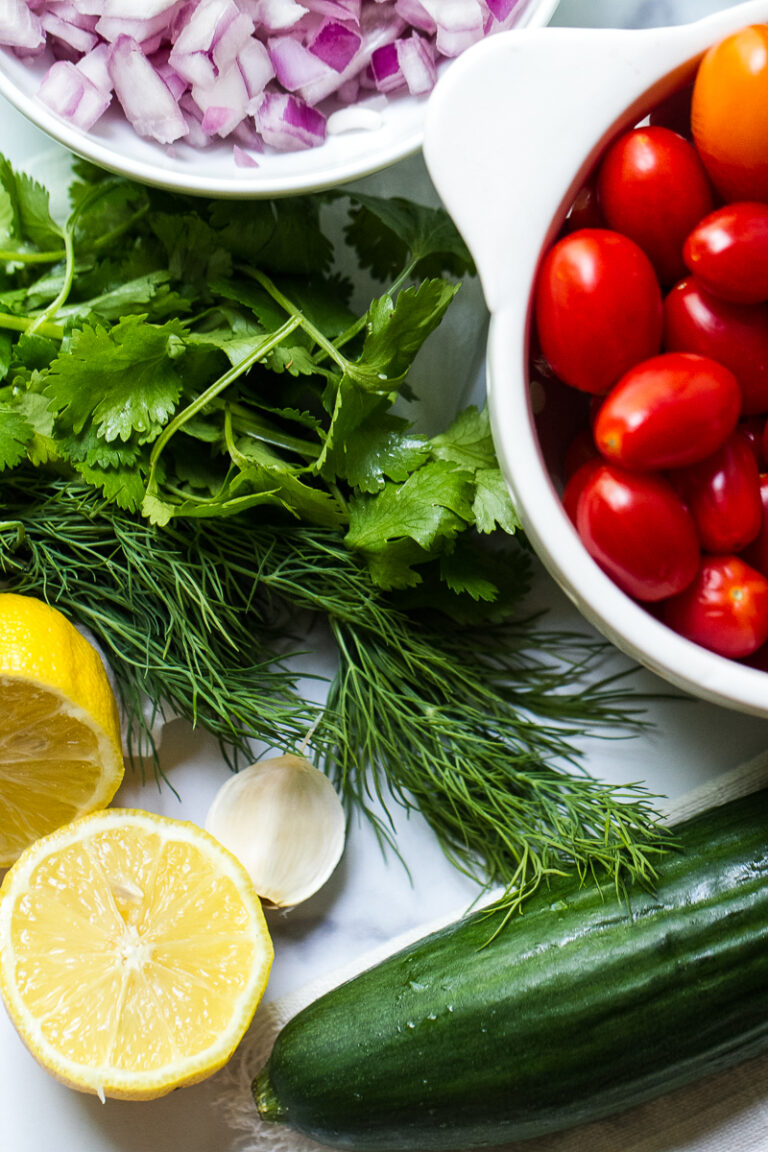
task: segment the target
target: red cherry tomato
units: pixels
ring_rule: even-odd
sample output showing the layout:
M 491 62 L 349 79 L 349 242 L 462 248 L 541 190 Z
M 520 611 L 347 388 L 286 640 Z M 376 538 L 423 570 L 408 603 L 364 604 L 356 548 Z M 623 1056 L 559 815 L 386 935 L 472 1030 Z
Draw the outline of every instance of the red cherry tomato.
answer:
M 573 524 L 577 525 L 577 515 L 578 503 L 585 486 L 593 474 L 603 463 L 599 456 L 596 455 L 590 459 L 584 461 L 569 477 L 564 490 L 562 499 L 563 507 Z
M 713 296 L 692 276 L 675 286 L 666 297 L 664 308 L 664 339 L 667 350 L 698 353 L 716 360 L 734 373 L 742 391 L 742 411 L 745 416 L 768 411 L 768 304 L 752 305 L 736 305 Z
M 722 553 L 739 552 L 757 536 L 762 522 L 762 507 L 759 472 L 753 451 L 745 437 L 737 430 L 714 453 L 698 463 L 674 471 L 670 476 L 671 482 L 683 499 L 693 516 L 702 549 L 707 552 Z
M 746 657 L 757 651 L 768 639 L 768 579 L 735 555 L 704 557 L 695 580 L 682 593 L 669 599 L 662 608 L 662 619 L 675 631 L 706 648 L 732 658 Z
M 683 590 L 695 577 L 699 561 L 699 546 L 692 518 L 682 501 L 668 482 L 657 475 L 636 473 L 608 464 L 586 463 L 580 471 L 591 470 L 585 477 L 576 505 L 576 527 L 587 551 L 624 591 L 639 600 L 649 602 L 661 600 Z M 580 478 L 578 473 L 572 478 L 572 484 Z
M 590 393 L 604 393 L 632 364 L 658 352 L 661 339 L 661 292 L 652 267 L 642 250 L 627 237 L 605 229 L 582 229 L 559 240 L 546 255 L 538 277 L 535 294 L 536 327 L 542 352 L 557 376 L 572 386 Z
M 761 526 L 756 537 L 741 553 L 743 560 L 762 574 L 768 577 L 768 475 L 762 474 L 759 482 L 762 511 L 761 516 Z
M 684 275 L 683 245 L 692 228 L 714 208 L 711 188 L 704 168 L 692 144 L 676 133 L 660 126 L 648 126 L 633 129 L 619 137 L 609 148 L 598 169 L 597 184 L 599 206 L 609 227 L 633 239 L 649 257 L 661 282 L 669 285 Z
M 726 201 L 747 200 L 768 201 L 768 26 L 755 24 L 725 38 L 709 50 L 700 63 L 695 79 L 691 114 L 694 142 L 713 183 Z
M 725 206 L 705 217 L 693 230 L 685 242 L 683 253 L 687 267 L 707 290 L 724 300 L 739 304 L 756 304 L 768 300 L 768 205 L 754 202 L 740 202 Z
M 741 406 L 741 394 L 735 377 L 728 369 L 707 357 L 683 353 L 665 353 L 640 363 L 628 371 L 606 397 L 595 420 L 594 437 L 597 448 L 606 458 L 627 468 L 650 470 L 678 467 L 704 459 L 723 443 L 736 426 Z
M 763 440 L 767 428 L 765 417 L 761 416 L 751 416 L 740 420 L 737 429 L 749 445 L 754 455 L 759 471 L 762 471 L 768 460 L 764 453 Z

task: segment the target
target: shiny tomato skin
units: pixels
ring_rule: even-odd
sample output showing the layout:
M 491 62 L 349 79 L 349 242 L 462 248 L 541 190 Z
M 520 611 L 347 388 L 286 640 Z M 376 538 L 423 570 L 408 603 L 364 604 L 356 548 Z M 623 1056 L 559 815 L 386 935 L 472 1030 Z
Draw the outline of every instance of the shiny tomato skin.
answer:
M 710 553 L 740 553 L 759 533 L 762 521 L 762 502 L 760 492 L 760 477 L 754 453 L 746 438 L 737 430 L 711 455 L 697 463 L 670 473 L 670 480 L 683 499 L 694 520 L 702 549 Z
M 765 454 L 763 442 L 766 430 L 766 422 L 765 417 L 757 415 L 748 417 L 740 420 L 737 429 L 752 449 L 759 471 L 763 470 L 768 460 Z
M 683 251 L 686 266 L 704 288 L 719 298 L 738 304 L 757 304 L 768 300 L 768 205 L 754 202 L 739 202 L 721 207 L 701 220 L 686 239 Z
M 707 357 L 685 353 L 664 353 L 640 363 L 629 370 L 608 394 L 595 420 L 594 439 L 599 452 L 607 459 L 626 468 L 652 470 L 682 467 L 703 459 L 716 450 L 734 430 L 740 414 L 741 396 L 736 378 L 728 369 Z
M 662 608 L 662 620 L 678 633 L 706 648 L 730 658 L 748 657 L 762 647 L 768 638 L 768 579 L 735 555 L 705 556 L 695 579 L 684 591 L 666 601 Z
M 560 239 L 546 254 L 537 279 L 535 294 L 536 329 L 542 353 L 557 376 L 571 386 L 592 394 L 605 393 L 630 366 L 660 350 L 662 321 L 661 291 L 649 259 L 632 240 L 607 229 L 580 229 Z
M 711 187 L 706 173 L 693 145 L 675 132 L 660 126 L 645 126 L 632 129 L 619 137 L 609 148 L 600 164 L 597 177 L 598 202 L 608 227 L 634 239 L 650 259 L 662 284 L 672 284 L 684 275 L 683 245 L 686 239 L 698 222 L 712 211 L 714 204 Z
M 681 592 L 694 578 L 698 569 L 700 550 L 692 517 L 670 484 L 659 475 L 638 473 L 607 464 L 586 463 L 581 470 L 590 470 L 583 479 L 575 513 L 578 533 L 588 552 L 617 585 L 637 600 L 652 603 Z M 577 472 L 571 483 L 580 479 Z
M 577 526 L 577 518 L 578 502 L 587 483 L 598 468 L 602 466 L 602 460 L 597 455 L 584 461 L 568 476 L 562 498 L 563 507 L 573 524 Z
M 694 142 L 713 183 L 725 201 L 746 200 L 768 201 L 768 25 L 752 25 L 726 37 L 711 48 L 702 59 L 696 74 L 692 101 L 691 120 Z
M 761 516 L 761 525 L 758 533 L 754 540 L 741 552 L 742 559 L 748 564 L 764 575 L 768 577 L 768 474 L 760 474 L 759 485 L 762 511 Z
M 745 416 L 768 412 L 768 304 L 738 305 L 720 299 L 709 292 L 692 276 L 677 284 L 667 295 L 664 304 L 664 342 L 667 350 L 696 353 L 710 357 L 731 370 L 738 380 L 742 395 L 742 412 Z

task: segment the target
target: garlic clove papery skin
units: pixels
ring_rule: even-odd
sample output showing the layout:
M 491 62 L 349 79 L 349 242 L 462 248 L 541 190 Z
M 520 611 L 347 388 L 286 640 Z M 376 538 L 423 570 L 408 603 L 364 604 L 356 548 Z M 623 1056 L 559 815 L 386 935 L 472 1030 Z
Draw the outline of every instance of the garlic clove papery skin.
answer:
M 282 908 L 294 906 L 309 898 L 330 878 L 344 850 L 346 819 L 342 804 L 328 777 L 302 756 L 285 755 L 255 763 L 230 778 L 218 791 L 206 817 L 205 828 L 238 858 L 247 870 L 261 899 L 269 905 Z

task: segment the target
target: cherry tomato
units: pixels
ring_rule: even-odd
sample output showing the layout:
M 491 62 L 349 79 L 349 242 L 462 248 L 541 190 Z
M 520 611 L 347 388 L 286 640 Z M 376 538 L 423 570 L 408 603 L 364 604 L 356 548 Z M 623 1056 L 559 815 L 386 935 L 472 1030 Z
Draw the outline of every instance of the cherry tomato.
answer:
M 755 458 L 759 471 L 762 471 L 768 460 L 764 453 L 763 440 L 766 430 L 766 419 L 761 416 L 751 416 L 740 420 L 737 429 L 749 445 Z
M 713 183 L 725 200 L 768 200 L 768 25 L 754 25 L 728 36 L 710 49 L 700 63 L 695 79 L 691 113 L 694 142 Z
M 759 472 L 753 451 L 745 437 L 737 430 L 711 455 L 697 463 L 672 472 L 669 478 L 693 516 L 702 549 L 707 552 L 722 553 L 740 552 L 758 535 L 762 521 L 762 507 Z
M 756 537 L 742 552 L 742 559 L 748 564 L 764 575 L 768 577 L 768 475 L 762 474 L 759 482 L 762 511 L 760 528 Z
M 542 352 L 557 376 L 572 386 L 590 393 L 604 393 L 633 364 L 660 350 L 662 317 L 661 291 L 649 260 L 633 240 L 606 229 L 581 229 L 559 240 L 546 254 L 538 277 L 535 294 L 536 327 Z
M 636 128 L 620 136 L 609 148 L 600 165 L 597 178 L 598 202 L 608 226 L 634 240 L 649 257 L 661 282 L 670 285 L 684 275 L 683 246 L 688 235 L 702 217 L 710 213 L 714 206 L 709 179 L 694 147 L 680 135 L 664 127 L 648 126 Z
M 675 631 L 706 648 L 732 658 L 746 657 L 757 651 L 768 639 L 768 579 L 735 555 L 705 557 L 694 581 L 680 594 L 669 599 L 662 608 L 662 619 Z
M 607 463 L 596 465 L 589 462 L 571 479 L 573 485 L 585 469 L 591 471 L 584 477 L 576 508 L 576 527 L 587 550 L 608 575 L 627 593 L 639 600 L 649 602 L 658 601 L 682 591 L 694 578 L 698 568 L 700 551 L 692 517 L 670 484 L 660 476 L 632 472 Z
M 736 378 L 727 368 L 707 357 L 685 353 L 665 353 L 637 364 L 626 373 L 606 397 L 595 420 L 594 431 L 595 444 L 604 457 L 627 468 L 650 470 L 678 467 L 704 459 L 723 443 L 736 426 L 741 406 L 741 395 Z
M 562 500 L 564 509 L 574 525 L 577 525 L 577 515 L 578 503 L 585 486 L 593 474 L 603 463 L 599 456 L 595 456 L 584 461 L 569 477 L 564 490 Z
M 725 300 L 739 304 L 757 304 L 768 300 L 768 205 L 754 202 L 738 202 L 723 207 L 705 217 L 693 230 L 685 242 L 683 253 L 686 265 L 708 291 Z
M 732 371 L 739 383 L 742 394 L 742 413 L 747 416 L 768 411 L 768 304 L 752 305 L 736 305 L 713 296 L 692 276 L 675 286 L 666 297 L 664 305 L 664 346 L 670 350 L 697 353 L 710 357 Z

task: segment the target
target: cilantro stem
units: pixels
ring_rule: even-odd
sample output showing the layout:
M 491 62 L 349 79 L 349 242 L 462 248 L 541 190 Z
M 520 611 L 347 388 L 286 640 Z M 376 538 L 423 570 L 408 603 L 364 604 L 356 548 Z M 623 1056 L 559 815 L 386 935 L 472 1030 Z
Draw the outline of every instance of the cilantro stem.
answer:
M 156 470 L 160 456 L 166 445 L 179 429 L 206 406 L 225 389 L 282 342 L 301 322 L 301 317 L 293 316 L 270 336 L 258 342 L 244 358 L 222 375 L 173 418 L 156 439 L 150 457 L 147 492 L 154 492 L 156 485 Z
M 5 313 L 0 313 L 0 328 L 21 332 L 25 332 L 34 329 L 40 335 L 53 339 L 61 340 L 64 336 L 64 328 L 60 325 L 48 321 L 40 322 L 41 317 L 35 318 L 23 317 Z
M 58 310 L 66 301 L 70 293 L 73 281 L 75 268 L 75 258 L 73 240 L 71 231 L 67 230 L 64 235 L 66 258 L 64 281 L 58 294 L 48 306 L 32 323 L 30 327 L 30 332 L 38 331 Z
M 16 250 L 10 250 L 0 249 L 0 262 L 6 263 L 23 264 L 54 263 L 66 257 L 65 249 L 54 250 L 38 252 L 23 252 Z
M 349 372 L 354 367 L 337 349 L 299 308 L 290 301 L 264 273 L 255 268 L 247 268 L 247 273 L 260 284 L 279 305 L 290 315 L 297 318 L 305 331 L 330 358 L 335 362 L 342 372 Z
M 239 431 L 254 438 L 276 447 L 315 459 L 321 454 L 321 447 L 317 444 L 282 432 L 260 417 L 250 412 L 241 404 L 233 403 L 227 405 L 228 410 L 236 420 Z

